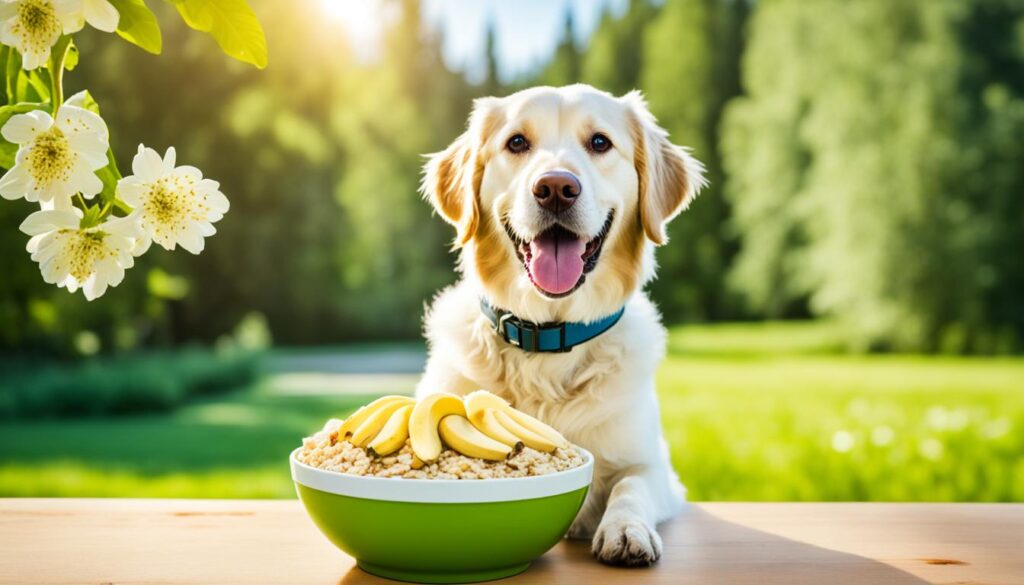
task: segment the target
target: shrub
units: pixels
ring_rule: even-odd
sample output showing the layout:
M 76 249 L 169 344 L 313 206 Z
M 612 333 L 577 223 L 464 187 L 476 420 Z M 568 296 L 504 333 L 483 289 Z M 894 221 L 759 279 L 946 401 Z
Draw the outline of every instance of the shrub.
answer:
M 195 346 L 173 351 L 141 352 L 72 363 L 42 362 L 30 361 L 3 365 L 0 380 L 0 418 L 22 418 L 91 416 L 168 411 L 191 397 L 232 390 L 252 384 L 259 376 L 260 353 L 235 349 L 215 352 Z

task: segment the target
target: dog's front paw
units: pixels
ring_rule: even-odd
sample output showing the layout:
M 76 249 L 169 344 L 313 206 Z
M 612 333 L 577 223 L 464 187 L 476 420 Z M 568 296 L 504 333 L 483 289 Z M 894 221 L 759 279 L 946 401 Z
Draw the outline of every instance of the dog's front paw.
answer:
M 614 565 L 637 566 L 650 566 L 660 558 L 662 551 L 662 542 L 656 531 L 639 518 L 628 516 L 616 518 L 607 518 L 600 524 L 592 541 L 592 554 L 602 562 Z

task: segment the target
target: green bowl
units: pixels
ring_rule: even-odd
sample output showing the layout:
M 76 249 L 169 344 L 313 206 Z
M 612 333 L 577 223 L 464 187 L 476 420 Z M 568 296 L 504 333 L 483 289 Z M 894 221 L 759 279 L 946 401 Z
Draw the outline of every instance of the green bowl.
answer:
M 332 543 L 354 558 L 364 571 L 383 577 L 405 581 L 436 583 L 465 583 L 496 579 L 520 573 L 563 537 L 582 505 L 593 476 L 593 456 L 582 449 L 585 461 L 581 467 L 547 475 L 523 478 L 468 480 L 438 480 L 364 477 L 316 469 L 297 461 L 298 448 L 290 456 L 291 471 L 299 496 L 311 519 Z

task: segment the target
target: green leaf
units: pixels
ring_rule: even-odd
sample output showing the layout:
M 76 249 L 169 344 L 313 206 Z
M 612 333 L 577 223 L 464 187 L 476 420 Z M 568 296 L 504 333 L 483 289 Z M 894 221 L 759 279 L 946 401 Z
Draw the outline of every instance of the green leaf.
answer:
M 16 154 L 19 146 L 8 142 L 4 140 L 0 140 L 0 166 L 4 169 L 9 169 L 13 167 L 15 163 Z
M 46 70 L 40 69 L 33 71 L 27 71 L 21 70 L 17 75 L 14 87 L 14 101 L 21 102 L 30 102 L 41 103 L 50 99 L 50 88 L 48 78 L 44 77 Z
M 153 54 L 160 54 L 162 50 L 162 37 L 158 22 L 153 12 L 149 9 L 144 0 L 110 0 L 111 4 L 118 10 L 120 17 L 116 33 L 129 42 Z
M 77 65 L 79 61 L 79 51 L 76 45 L 71 41 L 65 57 L 64 66 L 65 70 L 72 71 Z
M 2 128 L 11 117 L 17 114 L 25 113 L 30 111 L 44 109 L 48 108 L 48 104 L 44 103 L 30 103 L 24 102 L 20 103 L 0 106 L 0 128 Z
M 83 104 L 83 108 L 97 115 L 101 115 L 99 105 L 88 90 L 83 90 L 80 94 L 84 94 Z
M 86 228 L 93 227 L 99 224 L 101 220 L 101 213 L 102 211 L 101 206 L 88 204 L 83 211 L 83 216 L 80 222 L 80 228 Z
M 100 197 L 104 204 L 116 202 L 116 187 L 118 182 L 122 177 L 113 154 L 112 150 L 108 149 L 107 156 L 109 164 L 96 172 L 97 176 L 101 179 L 103 186 Z
M 263 30 L 255 14 L 245 0 L 166 0 L 175 6 L 187 25 L 194 29 L 211 34 L 225 53 L 234 58 L 262 69 L 267 66 L 267 47 Z

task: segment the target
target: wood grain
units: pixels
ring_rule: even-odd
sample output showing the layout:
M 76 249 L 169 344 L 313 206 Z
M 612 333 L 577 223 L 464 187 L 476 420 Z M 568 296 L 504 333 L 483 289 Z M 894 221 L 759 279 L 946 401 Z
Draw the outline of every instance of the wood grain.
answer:
M 522 575 L 502 582 L 510 584 L 560 583 L 621 583 L 767 585 L 923 584 L 1024 585 L 1024 505 L 926 504 L 754 504 L 710 503 L 690 505 L 684 514 L 661 528 L 666 545 L 663 560 L 651 569 L 625 569 L 602 566 L 592 559 L 584 542 L 562 542 Z M 338 584 L 391 583 L 365 574 L 317 532 L 296 501 L 33 499 L 0 499 L 0 584 Z

